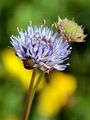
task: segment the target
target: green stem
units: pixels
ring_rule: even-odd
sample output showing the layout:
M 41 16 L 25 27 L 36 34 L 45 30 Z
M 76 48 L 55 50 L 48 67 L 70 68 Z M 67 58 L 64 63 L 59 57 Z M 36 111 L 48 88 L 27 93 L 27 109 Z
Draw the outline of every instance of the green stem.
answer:
M 28 120 L 30 111 L 31 110 L 32 98 L 33 94 L 31 93 L 33 93 L 33 89 L 35 77 L 36 73 L 36 69 L 34 69 L 32 75 L 30 84 L 28 93 L 26 101 L 25 109 L 22 120 Z
M 42 72 L 39 77 L 35 85 L 33 90 L 33 94 L 35 94 L 36 91 L 38 86 L 39 86 L 42 76 L 44 76 L 44 74 L 46 73 Z
M 40 83 L 41 79 L 44 74 L 44 72 L 42 72 L 39 77 L 33 89 L 31 101 L 31 105 L 32 103 L 32 102 L 34 98 L 34 96 Z

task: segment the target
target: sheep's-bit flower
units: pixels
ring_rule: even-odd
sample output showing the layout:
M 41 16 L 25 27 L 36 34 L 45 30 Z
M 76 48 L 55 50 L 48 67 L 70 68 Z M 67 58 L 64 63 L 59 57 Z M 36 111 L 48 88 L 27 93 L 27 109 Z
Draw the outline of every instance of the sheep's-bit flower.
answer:
M 83 39 L 87 36 L 85 34 L 84 36 L 84 31 L 81 25 L 80 27 L 76 22 L 66 19 L 68 18 L 62 19 L 59 17 L 58 16 L 58 21 L 59 22 L 55 23 L 55 25 L 57 29 L 60 34 L 61 35 L 62 35 L 64 39 L 66 39 L 72 42 L 84 42 L 85 40 Z
M 67 57 L 71 52 L 71 47 L 69 45 L 68 41 L 63 40 L 62 36 L 61 36 L 57 33 L 53 33 L 53 27 L 49 28 L 44 26 L 45 25 L 44 23 L 39 27 L 35 25 L 33 28 L 32 23 L 30 20 L 30 25 L 29 25 L 27 30 L 24 33 L 23 29 L 20 29 L 18 28 L 19 35 L 18 36 L 14 36 L 12 35 L 11 39 L 11 43 L 14 49 L 17 56 L 22 59 L 22 60 L 24 64 L 25 68 L 30 69 L 35 68 L 39 68 L 44 71 L 48 73 L 53 69 L 62 70 L 60 71 L 65 70 L 68 64 L 63 64 L 63 63 L 67 58 Z

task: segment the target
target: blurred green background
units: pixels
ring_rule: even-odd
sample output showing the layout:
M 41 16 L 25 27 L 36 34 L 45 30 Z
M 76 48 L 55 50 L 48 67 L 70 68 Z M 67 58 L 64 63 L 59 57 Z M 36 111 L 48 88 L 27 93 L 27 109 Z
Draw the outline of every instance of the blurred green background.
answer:
M 57 21 L 58 15 L 62 18 L 74 19 L 79 25 L 83 25 L 85 32 L 86 35 L 87 33 L 86 42 L 82 43 L 73 43 L 72 46 L 73 47 L 71 56 L 70 57 L 69 61 L 71 65 L 64 72 L 66 75 L 71 74 L 75 77 L 75 80 L 77 84 L 77 88 L 69 103 L 67 103 L 67 105 L 60 107 L 60 108 L 55 115 L 53 114 L 49 116 L 50 115 L 42 115 L 42 113 L 38 112 L 37 108 L 38 104 L 40 104 L 41 103 L 37 102 L 39 98 L 39 95 L 42 94 L 43 88 L 41 89 L 36 93 L 32 107 L 31 115 L 31 119 L 29 120 L 90 120 L 90 39 L 90 0 L 21 0 L 0 0 L 0 120 L 21 120 L 22 115 L 24 108 L 27 89 L 26 91 L 27 84 L 22 77 L 23 72 L 25 72 L 22 68 L 22 67 L 19 67 L 20 71 L 19 70 L 20 74 L 17 75 L 18 70 L 14 67 L 18 66 L 18 59 L 17 61 L 15 57 L 16 62 L 12 62 L 14 61 L 13 55 L 9 55 L 7 47 L 11 46 L 10 41 L 10 36 L 13 34 L 17 34 L 17 27 L 21 27 L 26 29 L 28 25 L 30 20 L 32 20 L 34 25 L 35 24 L 39 25 L 42 23 L 43 19 L 46 19 L 47 23 L 46 24 L 50 27 L 53 22 Z M 60 106 L 58 101 L 58 104 L 59 105 L 53 104 L 51 108 L 52 109 L 56 108 L 54 107 Z M 66 88 L 68 86 L 65 86 L 68 83 L 66 82 L 62 85 Z M 47 97 L 47 104 L 49 104 L 48 96 Z M 50 82 L 46 83 L 42 83 L 48 85 L 49 83 Z M 74 86 L 74 82 L 70 87 Z M 56 102 L 59 100 L 57 96 Z M 49 86 L 50 91 L 52 90 L 51 86 L 50 88 Z M 51 100 L 53 99 L 52 95 L 51 97 L 50 96 Z M 64 79 L 67 81 L 67 78 Z M 21 77 L 17 77 L 17 76 L 21 76 Z M 22 84 L 26 84 L 26 86 L 24 85 Z M 51 95 L 51 91 L 50 93 L 49 95 Z M 24 78 L 26 78 L 25 75 Z M 58 77 L 59 79 L 59 74 Z M 62 78 L 63 80 L 63 75 Z M 62 93 L 65 94 L 67 93 Z M 62 99 L 62 94 L 61 97 Z M 21 62 L 20 65 L 21 66 Z

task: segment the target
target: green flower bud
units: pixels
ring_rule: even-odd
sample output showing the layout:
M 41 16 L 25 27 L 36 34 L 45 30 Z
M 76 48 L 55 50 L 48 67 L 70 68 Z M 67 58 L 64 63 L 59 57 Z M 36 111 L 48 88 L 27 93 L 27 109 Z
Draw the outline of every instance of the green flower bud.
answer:
M 85 40 L 83 39 L 87 36 L 85 34 L 84 36 L 84 31 L 82 27 L 83 26 L 80 26 L 75 22 L 72 20 L 73 21 L 66 19 L 68 18 L 62 19 L 59 17 L 58 16 L 58 21 L 59 22 L 55 23 L 56 28 L 60 34 L 61 35 L 65 38 L 64 39 L 68 40 L 72 42 L 84 42 Z

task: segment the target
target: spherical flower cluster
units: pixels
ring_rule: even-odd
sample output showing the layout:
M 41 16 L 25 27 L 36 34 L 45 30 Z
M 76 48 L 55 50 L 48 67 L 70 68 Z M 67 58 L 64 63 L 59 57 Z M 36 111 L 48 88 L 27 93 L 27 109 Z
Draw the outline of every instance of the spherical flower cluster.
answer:
M 31 69 L 34 68 L 38 68 L 48 73 L 52 70 L 54 69 L 61 70 L 59 71 L 65 70 L 68 64 L 65 64 L 64 61 L 69 58 L 67 58 L 68 56 L 71 52 L 71 48 L 67 40 L 63 40 L 63 37 L 57 33 L 54 33 L 53 31 L 53 27 L 49 28 L 44 26 L 44 24 L 43 24 L 39 27 L 35 25 L 33 28 L 32 23 L 30 20 L 30 24 L 25 32 L 23 29 L 20 29 L 18 28 L 19 35 L 17 36 L 11 36 L 11 43 L 14 49 L 17 56 L 23 61 L 25 68 Z

